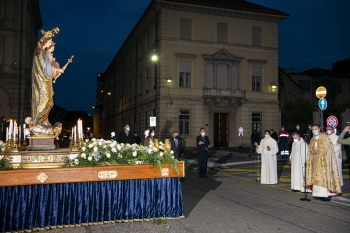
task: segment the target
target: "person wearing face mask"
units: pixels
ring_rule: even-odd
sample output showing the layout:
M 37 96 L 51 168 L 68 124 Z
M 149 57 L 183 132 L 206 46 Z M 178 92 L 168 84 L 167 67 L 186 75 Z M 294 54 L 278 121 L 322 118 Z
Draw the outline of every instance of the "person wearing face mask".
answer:
M 278 147 L 277 143 L 270 135 L 270 131 L 266 129 L 264 138 L 260 141 L 260 145 L 256 142 L 254 143 L 258 154 L 261 154 L 261 179 L 260 183 L 263 184 L 276 184 L 278 183 L 277 174 L 277 159 L 276 155 L 278 151 Z
M 300 136 L 300 137 L 304 139 L 304 131 L 301 129 L 299 124 L 296 124 L 296 126 L 294 132 L 298 133 Z
M 338 137 L 335 133 L 334 135 L 334 130 L 332 127 L 328 126 L 326 128 L 326 133 L 328 136 L 328 137 L 332 142 L 337 159 L 338 170 L 341 186 L 343 186 L 342 165 L 342 155 L 341 144 L 337 143 Z
M 329 201 L 331 196 L 338 194 L 336 193 L 341 194 L 341 187 L 338 170 L 337 160 L 333 145 L 331 141 L 326 134 L 320 134 L 320 127 L 317 125 L 313 125 L 312 128 L 313 137 L 312 138 L 309 145 L 309 149 L 306 166 L 307 170 L 306 169 L 307 188 L 311 189 L 313 197 L 318 198 L 323 201 Z
M 144 141 L 144 146 L 149 146 L 149 145 L 151 142 L 154 143 L 155 130 L 153 129 L 149 129 L 151 130 L 145 130 L 148 131 L 148 137 L 147 135 Z
M 180 160 L 181 151 L 182 147 L 182 139 L 179 137 L 178 132 L 174 132 L 173 135 L 174 136 L 170 139 L 171 149 L 174 153 L 174 155 L 175 159 Z
M 308 145 L 300 136 L 298 133 L 294 132 L 292 135 L 293 141 L 291 153 L 289 160 L 291 165 L 291 187 L 292 191 L 296 191 L 305 192 L 304 185 L 304 179 L 305 165 L 308 149 L 309 151 Z M 307 189 L 306 192 L 311 192 L 311 190 Z
M 312 125 L 310 124 L 309 123 L 308 128 L 306 131 L 305 139 L 306 143 L 308 143 L 309 144 L 312 137 L 313 137 L 312 130 Z
M 197 151 L 197 157 L 198 167 L 199 177 L 202 178 L 207 178 L 206 174 L 207 170 L 208 155 L 210 152 L 210 141 L 208 136 L 206 136 L 206 133 L 204 128 L 201 128 L 200 131 L 200 135 L 196 137 Z
M 286 131 L 283 125 L 281 126 L 281 130 L 278 135 L 279 145 L 280 149 L 281 157 L 284 158 L 288 159 L 289 155 L 288 144 L 289 138 L 289 134 L 287 130 Z
M 130 133 L 130 128 L 128 124 L 127 123 L 124 127 L 124 131 L 120 132 L 119 137 L 118 135 L 117 141 L 118 143 L 122 143 L 126 144 L 126 143 L 130 144 L 134 144 L 135 142 L 135 137 L 133 133 L 131 131 Z

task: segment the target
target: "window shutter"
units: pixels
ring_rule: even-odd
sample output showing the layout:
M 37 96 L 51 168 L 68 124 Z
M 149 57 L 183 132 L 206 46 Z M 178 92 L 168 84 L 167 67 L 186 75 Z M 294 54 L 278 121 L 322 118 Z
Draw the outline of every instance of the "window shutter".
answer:
M 257 66 L 253 66 L 252 69 L 252 75 L 255 76 L 262 76 L 262 68 Z
M 252 46 L 258 46 L 258 47 L 262 46 L 262 28 L 258 27 L 252 27 Z
M 228 43 L 228 24 L 222 23 L 218 23 L 217 26 L 217 42 L 222 43 Z
M 191 40 L 192 26 L 192 20 L 188 19 L 180 19 L 180 39 L 182 39 Z

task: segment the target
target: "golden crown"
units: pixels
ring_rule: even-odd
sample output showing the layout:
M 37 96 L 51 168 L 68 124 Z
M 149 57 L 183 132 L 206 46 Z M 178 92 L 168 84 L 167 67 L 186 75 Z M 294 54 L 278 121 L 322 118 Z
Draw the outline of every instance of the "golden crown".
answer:
M 43 30 L 41 30 L 42 36 L 39 42 L 38 43 L 41 41 L 43 41 L 44 38 L 48 39 L 52 39 L 53 36 L 59 32 L 59 28 L 57 27 L 55 28 L 50 31 L 46 31 L 46 32 Z

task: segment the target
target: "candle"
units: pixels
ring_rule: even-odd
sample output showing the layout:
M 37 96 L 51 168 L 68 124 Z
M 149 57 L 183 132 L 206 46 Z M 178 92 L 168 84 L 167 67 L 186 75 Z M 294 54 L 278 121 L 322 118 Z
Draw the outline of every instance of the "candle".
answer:
M 23 124 L 23 132 L 26 127 L 26 124 Z
M 74 127 L 72 127 L 71 136 L 71 140 L 75 139 L 74 138 Z
M 11 134 L 13 133 L 13 122 L 14 121 L 10 120 L 9 129 L 9 138 L 11 138 Z
M 16 139 L 16 135 L 17 125 L 16 121 L 14 121 L 13 126 L 13 140 L 15 140 Z
M 9 132 L 9 128 L 7 126 L 6 131 L 6 142 L 8 140 Z
M 21 139 L 21 126 L 19 126 L 19 127 L 18 130 L 19 128 L 18 138 Z
M 74 140 L 76 140 L 76 136 L 77 130 L 76 132 L 77 129 L 75 125 L 74 127 Z

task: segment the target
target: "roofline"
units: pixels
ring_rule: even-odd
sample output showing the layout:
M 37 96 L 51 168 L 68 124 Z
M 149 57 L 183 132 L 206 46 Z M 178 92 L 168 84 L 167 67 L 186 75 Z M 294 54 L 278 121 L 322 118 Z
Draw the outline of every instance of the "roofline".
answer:
M 192 3 L 180 2 L 168 0 L 160 0 L 164 2 L 169 2 L 183 4 L 190 5 L 203 6 L 215 8 L 220 9 L 234 10 L 248 12 L 258 13 L 272 15 L 284 16 L 288 18 L 291 15 L 284 12 L 268 7 L 265 8 L 269 8 L 273 10 L 281 12 L 282 13 L 274 13 L 256 10 L 246 10 L 248 9 L 238 7 L 234 8 L 226 8 L 217 6 L 210 4 L 196 4 Z M 251 2 L 247 1 L 250 3 L 257 5 L 260 5 L 252 2 Z M 265 7 L 264 5 L 263 7 Z
M 130 37 L 131 37 L 142 20 L 151 8 L 152 6 L 157 0 L 152 0 L 151 2 L 136 24 L 133 29 L 120 47 L 116 54 L 112 60 L 109 65 L 105 70 L 104 73 L 108 73 L 107 72 L 111 67 L 114 61 L 117 59 L 118 55 L 124 55 L 120 53 L 121 50 L 128 41 Z M 278 14 L 254 11 L 251 11 L 245 10 L 247 12 L 251 12 L 264 14 L 275 15 L 284 16 L 287 18 L 291 15 L 283 12 L 285 14 Z M 184 4 L 190 5 L 194 5 L 196 4 L 186 3 L 181 3 Z M 221 9 L 223 8 L 212 6 L 208 6 L 211 7 Z M 242 11 L 244 11 L 242 10 L 237 9 L 235 10 Z M 164 0 L 167 2 L 171 2 L 172 1 L 168 1 Z M 205 5 L 198 5 L 201 6 L 207 6 Z M 234 10 L 236 9 L 228 9 L 230 10 Z M 172 3 L 176 3 L 178 2 L 174 2 Z
M 295 84 L 303 91 L 305 90 L 293 79 L 286 73 L 285 72 L 282 68 L 278 67 L 279 70 L 285 75 Z

